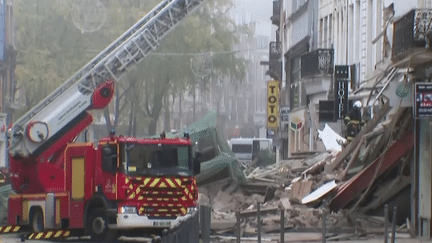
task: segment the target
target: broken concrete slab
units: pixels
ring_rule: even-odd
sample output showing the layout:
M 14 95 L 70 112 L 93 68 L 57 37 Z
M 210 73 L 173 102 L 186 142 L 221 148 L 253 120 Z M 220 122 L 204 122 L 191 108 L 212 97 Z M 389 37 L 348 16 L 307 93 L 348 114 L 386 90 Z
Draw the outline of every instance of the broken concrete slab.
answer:
M 319 162 L 324 161 L 328 158 L 331 157 L 331 153 L 324 151 L 325 152 L 318 153 L 314 155 L 303 160 L 303 163 L 309 166 L 313 166 L 315 164 Z
M 281 200 L 280 198 L 280 203 L 285 210 L 291 210 L 293 208 L 290 202 L 289 198 L 282 198 Z
M 236 223 L 236 219 L 234 218 L 230 218 L 228 219 L 212 219 L 211 221 L 211 225 L 210 227 L 212 231 L 233 230 L 235 229 Z
M 313 181 L 309 181 L 297 180 L 293 182 L 292 183 L 292 197 L 291 199 L 298 202 L 301 202 L 302 199 L 311 192 Z
M 332 191 L 337 187 L 337 184 L 335 180 L 333 180 L 324 184 L 311 193 L 304 197 L 301 201 L 302 204 L 307 204 L 315 202 L 331 192 Z

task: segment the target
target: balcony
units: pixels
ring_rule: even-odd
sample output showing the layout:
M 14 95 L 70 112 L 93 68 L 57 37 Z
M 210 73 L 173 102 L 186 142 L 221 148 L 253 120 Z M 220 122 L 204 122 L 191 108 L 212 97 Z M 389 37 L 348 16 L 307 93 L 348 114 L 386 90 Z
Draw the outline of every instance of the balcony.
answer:
M 425 48 L 430 45 L 430 37 L 432 33 L 432 25 L 431 21 L 432 17 L 432 9 L 413 9 L 407 13 L 399 19 L 394 23 L 393 43 L 392 50 L 392 61 L 398 61 L 418 51 L 423 52 L 424 55 Z
M 280 42 L 270 42 L 269 47 L 269 69 L 270 70 L 265 73 L 270 76 L 274 79 L 277 80 L 281 80 L 282 74 L 282 63 L 280 59 L 282 55 Z
M 333 49 L 318 49 L 301 56 L 301 78 L 303 79 L 318 76 L 327 76 L 332 75 L 333 71 L 334 59 L 334 53 Z
M 279 26 L 280 24 L 280 4 L 281 6 L 280 0 L 277 0 L 273 1 L 273 14 L 270 18 L 270 21 L 271 19 L 273 25 Z

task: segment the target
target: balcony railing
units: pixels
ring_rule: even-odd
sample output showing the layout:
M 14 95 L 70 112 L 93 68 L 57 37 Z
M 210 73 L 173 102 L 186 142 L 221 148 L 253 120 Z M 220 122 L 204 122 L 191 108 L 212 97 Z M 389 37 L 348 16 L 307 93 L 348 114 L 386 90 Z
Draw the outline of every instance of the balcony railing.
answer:
M 271 19 L 273 25 L 279 26 L 280 24 L 280 4 L 281 6 L 280 0 L 274 0 L 273 3 L 273 14 L 270 19 Z
M 418 47 L 425 48 L 428 42 L 428 33 L 430 36 L 432 29 L 432 9 L 413 9 L 407 13 L 399 19 L 394 23 L 393 43 L 392 52 L 392 58 L 398 57 L 409 52 L 414 48 Z
M 306 78 L 314 76 L 319 76 L 330 75 L 333 73 L 334 59 L 334 53 L 333 49 L 318 49 L 301 56 L 301 78 Z

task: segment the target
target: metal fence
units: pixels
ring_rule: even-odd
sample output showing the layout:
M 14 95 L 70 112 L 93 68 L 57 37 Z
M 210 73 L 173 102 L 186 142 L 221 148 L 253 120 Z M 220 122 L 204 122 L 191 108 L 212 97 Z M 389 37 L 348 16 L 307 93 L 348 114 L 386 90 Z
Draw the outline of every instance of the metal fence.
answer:
M 206 206 L 200 206 L 199 211 L 187 220 L 183 222 L 179 225 L 173 228 L 164 231 L 161 238 L 156 238 L 151 242 L 172 243 L 200 243 L 198 242 L 209 243 L 210 241 L 210 235 L 211 213 L 211 208 Z M 199 240 L 201 235 L 201 241 Z
M 168 230 L 166 230 L 163 232 L 161 240 L 156 241 L 156 240 L 153 242 L 172 243 L 183 243 L 187 242 L 192 243 L 199 243 L 199 213 L 195 213 L 194 215 L 183 222 L 180 225 Z

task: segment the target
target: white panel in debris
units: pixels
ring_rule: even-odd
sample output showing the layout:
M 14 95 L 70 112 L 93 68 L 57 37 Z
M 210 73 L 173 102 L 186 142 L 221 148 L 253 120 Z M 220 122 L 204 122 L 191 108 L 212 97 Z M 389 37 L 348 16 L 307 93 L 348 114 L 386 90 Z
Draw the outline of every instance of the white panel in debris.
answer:
M 324 184 L 314 191 L 308 195 L 303 198 L 301 202 L 303 203 L 301 204 L 307 204 L 315 201 L 321 198 L 326 195 L 330 192 L 335 188 L 337 187 L 335 180 L 333 180 Z
M 325 124 L 325 126 L 323 130 L 322 131 L 318 130 L 319 136 L 321 139 L 326 149 L 332 151 L 337 152 L 341 152 L 342 148 L 341 144 L 345 143 L 346 139 L 342 137 L 337 133 L 327 124 Z

